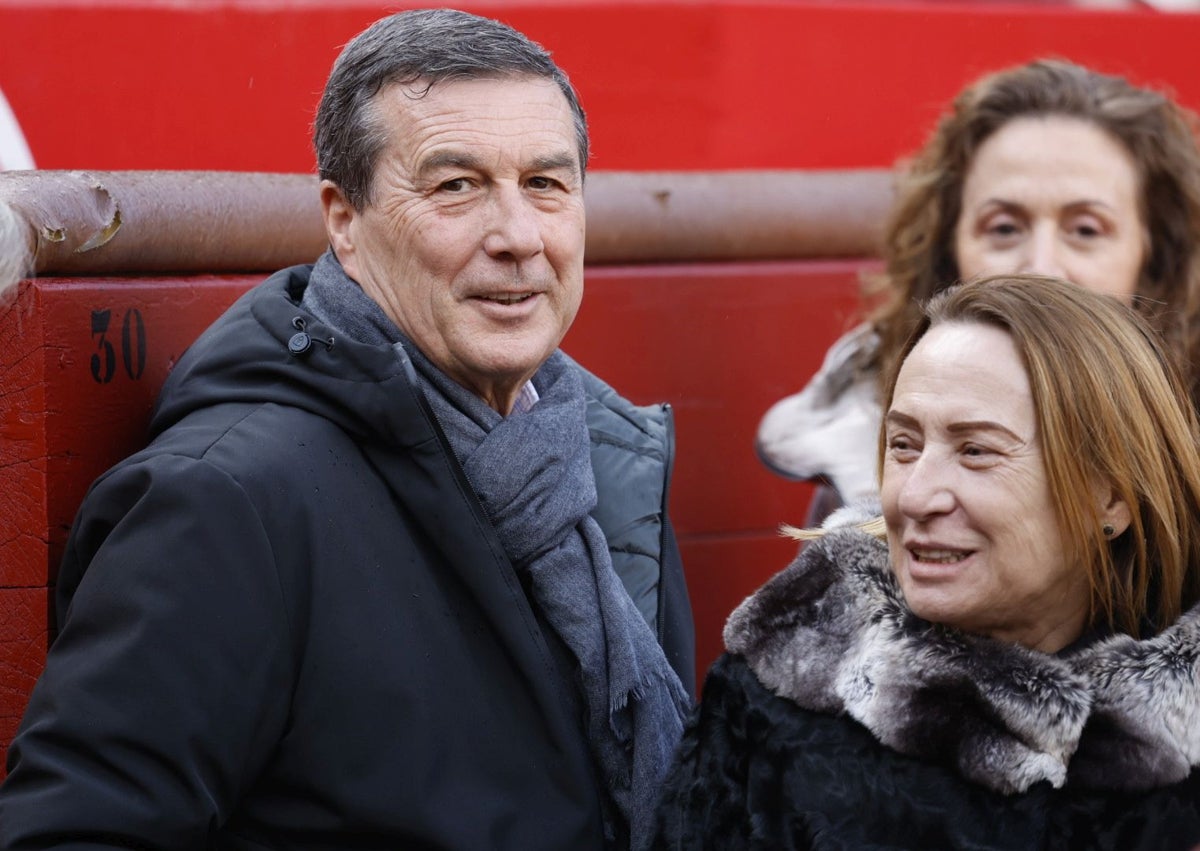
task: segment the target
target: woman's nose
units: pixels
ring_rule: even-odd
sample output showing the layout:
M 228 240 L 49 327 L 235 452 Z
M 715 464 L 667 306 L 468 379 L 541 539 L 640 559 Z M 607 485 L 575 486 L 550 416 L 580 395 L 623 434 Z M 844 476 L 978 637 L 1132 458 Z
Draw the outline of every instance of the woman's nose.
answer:
M 925 451 L 915 462 L 907 466 L 906 476 L 899 493 L 898 507 L 904 515 L 914 519 L 922 519 L 951 512 L 957 503 L 945 461 Z
M 1062 278 L 1066 276 L 1061 254 L 1063 248 L 1056 234 L 1049 227 L 1035 228 L 1025 245 L 1025 255 L 1022 259 L 1022 265 L 1018 271 Z

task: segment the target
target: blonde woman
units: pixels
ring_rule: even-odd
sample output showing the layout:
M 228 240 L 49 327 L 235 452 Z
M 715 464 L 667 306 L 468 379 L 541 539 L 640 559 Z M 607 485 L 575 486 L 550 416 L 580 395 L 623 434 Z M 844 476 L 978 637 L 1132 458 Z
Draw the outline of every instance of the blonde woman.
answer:
M 1171 359 L 1146 321 L 1119 301 L 1057 279 L 1011 275 L 971 282 L 934 297 L 887 381 L 877 459 L 882 476 L 881 505 L 844 507 L 796 560 L 737 608 L 725 628 L 726 652 L 713 666 L 663 793 L 657 848 L 888 849 L 1188 849 L 1200 842 L 1200 477 L 1196 419 Z

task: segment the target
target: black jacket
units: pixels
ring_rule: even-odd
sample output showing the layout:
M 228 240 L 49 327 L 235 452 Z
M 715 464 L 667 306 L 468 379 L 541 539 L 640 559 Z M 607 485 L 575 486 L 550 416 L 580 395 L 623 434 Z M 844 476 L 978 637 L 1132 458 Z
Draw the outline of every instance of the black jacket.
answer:
M 581 726 L 571 658 L 551 631 L 543 627 L 411 376 L 411 365 L 392 350 L 342 340 L 297 306 L 310 268 L 297 267 L 279 273 L 244 297 L 193 345 L 168 379 L 154 417 L 152 445 L 98 479 L 75 522 L 59 581 L 59 633 L 9 756 L 9 777 L 0 792 L 0 847 L 125 847 L 179 849 L 603 848 L 602 800 Z M 669 410 L 633 407 L 588 375 L 589 415 L 601 508 L 596 511 L 621 574 L 689 692 L 693 682 L 692 627 L 681 567 L 664 509 L 671 448 Z M 296 317 L 302 318 L 311 346 L 300 349 Z
M 664 791 L 656 849 L 1112 849 L 1122 851 L 1187 851 L 1200 843 L 1200 611 L 1194 611 L 1147 642 L 1116 634 L 1052 656 L 923 622 L 907 610 L 888 564 L 886 544 L 854 528 L 841 528 L 805 548 L 799 559 L 736 609 L 725 630 L 728 652 L 713 665 Z

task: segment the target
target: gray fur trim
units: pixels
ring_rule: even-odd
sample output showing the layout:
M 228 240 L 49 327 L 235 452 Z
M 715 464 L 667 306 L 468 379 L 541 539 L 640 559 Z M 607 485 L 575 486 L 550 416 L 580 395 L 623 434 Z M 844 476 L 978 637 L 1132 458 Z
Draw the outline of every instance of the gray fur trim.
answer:
M 881 504 L 878 497 L 865 497 L 850 501 L 830 513 L 822 523 L 822 529 L 827 531 L 838 528 L 844 528 L 864 523 L 873 520 L 882 514 Z
M 1093 696 L 1095 726 L 1104 728 L 1105 736 L 1084 737 L 1077 763 L 1082 783 L 1104 787 L 1145 789 L 1184 779 L 1200 762 L 1200 609 L 1194 609 L 1154 638 L 1139 642 L 1128 635 L 1116 635 L 1077 652 L 1068 661 L 1089 682 Z
M 774 693 L 810 710 L 851 716 L 897 752 L 954 764 L 964 777 L 1006 794 L 1024 791 L 1038 781 L 1110 789 L 1146 789 L 1178 782 L 1200 763 L 1200 611 L 1193 611 L 1152 640 L 1138 641 L 1124 634 L 1110 637 L 1069 655 L 1054 656 L 925 622 L 908 611 L 889 565 L 886 544 L 850 525 L 866 518 L 849 511 L 819 540 L 732 612 L 723 634 L 729 652 L 744 656 L 761 682 Z

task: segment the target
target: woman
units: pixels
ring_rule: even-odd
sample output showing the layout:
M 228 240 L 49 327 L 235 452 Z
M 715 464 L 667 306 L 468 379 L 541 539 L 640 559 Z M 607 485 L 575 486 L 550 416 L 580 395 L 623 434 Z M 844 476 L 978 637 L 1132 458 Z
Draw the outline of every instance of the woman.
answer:
M 877 308 L 867 323 L 837 342 L 809 388 L 774 405 L 759 425 L 758 452 L 769 468 L 795 479 L 829 479 L 844 501 L 876 493 L 871 448 L 879 421 L 877 386 L 917 318 L 917 307 L 943 285 L 984 274 L 1028 272 L 1052 275 L 1129 299 L 1163 336 L 1182 366 L 1191 398 L 1200 402 L 1200 155 L 1194 134 L 1197 119 L 1163 95 L 1064 61 L 1039 61 L 984 77 L 959 95 L 927 144 L 899 178 L 898 193 L 885 233 L 885 273 L 867 293 Z M 826 512 L 814 505 L 814 520 Z M 837 505 L 827 494 L 820 502 Z
M 1200 494 L 1196 415 L 1185 400 L 1177 371 L 1148 323 L 1119 301 L 1052 278 L 1011 275 L 974 281 L 934 297 L 887 383 L 879 450 L 882 521 L 854 505 L 837 512 L 799 558 L 736 609 L 725 627 L 726 652 L 713 666 L 663 793 L 657 843 L 659 848 L 1154 849 L 1188 849 L 1200 841 Z

